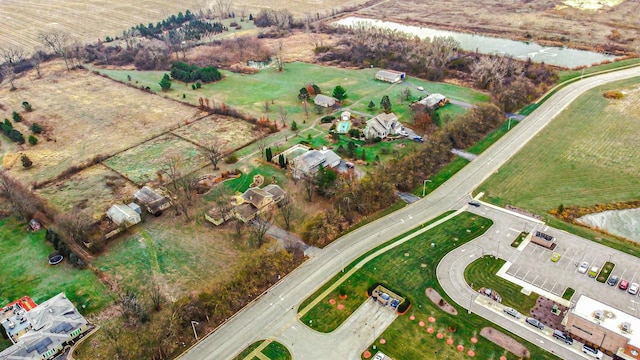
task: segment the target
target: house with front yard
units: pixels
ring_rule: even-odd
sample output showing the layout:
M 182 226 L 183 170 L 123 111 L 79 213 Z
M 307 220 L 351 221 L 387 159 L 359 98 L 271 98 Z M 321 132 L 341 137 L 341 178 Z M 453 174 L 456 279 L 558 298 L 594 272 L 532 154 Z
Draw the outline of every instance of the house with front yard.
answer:
M 300 179 L 306 175 L 315 175 L 321 165 L 325 168 L 334 168 L 340 165 L 342 158 L 331 150 L 325 148 L 321 150 L 311 150 L 293 159 L 291 163 L 292 175 L 295 179 Z
M 437 93 L 433 93 L 424 98 L 419 101 L 420 104 L 425 105 L 430 108 L 432 109 L 436 109 L 442 107 L 448 103 L 449 103 L 449 101 L 444 95 Z
M 314 104 L 317 105 L 324 107 L 330 107 L 334 106 L 337 102 L 337 99 L 334 98 L 326 95 L 320 94 L 319 94 L 315 96 L 314 100 Z
M 367 121 L 365 131 L 364 129 L 364 134 L 367 139 L 373 139 L 377 137 L 382 139 L 390 135 L 398 135 L 402 130 L 402 126 L 398 119 L 396 115 L 392 113 L 382 113 Z
M 286 196 L 286 192 L 279 186 L 275 184 L 270 184 L 262 188 L 256 187 L 252 187 L 248 189 L 242 194 L 236 197 L 236 205 L 228 215 L 224 218 L 217 207 L 205 213 L 205 219 L 211 222 L 217 226 L 234 217 L 240 221 L 246 223 L 252 220 L 258 215 L 272 209 L 284 200 Z
M 72 345 L 88 331 L 89 325 L 86 320 L 66 297 L 63 292 L 28 310 L 18 303 L 12 303 L 0 309 L 0 319 L 7 335 L 13 345 L 0 352 L 0 359 L 23 360 L 50 360 L 58 357 L 67 347 Z
M 401 81 L 405 79 L 405 74 L 406 73 L 397 71 L 391 70 L 381 70 L 376 73 L 375 78 L 377 80 L 393 83 L 396 83 Z
M 594 345 L 604 352 L 613 355 L 615 359 L 640 359 L 640 319 L 624 311 L 617 309 L 581 294 L 574 307 L 570 309 L 563 321 L 565 325 L 565 331 L 585 344 Z

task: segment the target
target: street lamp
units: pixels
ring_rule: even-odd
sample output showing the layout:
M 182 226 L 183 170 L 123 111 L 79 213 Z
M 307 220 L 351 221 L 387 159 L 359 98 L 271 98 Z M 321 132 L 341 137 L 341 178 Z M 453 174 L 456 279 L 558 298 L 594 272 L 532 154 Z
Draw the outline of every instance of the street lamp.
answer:
M 199 325 L 199 323 L 195 321 L 191 321 L 192 328 L 194 333 L 195 340 L 198 341 L 198 337 L 195 327 L 195 325 Z
M 338 251 L 340 250 L 334 249 L 339 255 L 340 256 L 342 272 L 344 273 L 344 261 L 343 257 L 342 252 Z
M 422 197 L 426 196 L 425 195 L 426 187 L 426 183 L 429 182 L 431 183 L 433 181 L 426 179 L 423 182 L 423 188 Z

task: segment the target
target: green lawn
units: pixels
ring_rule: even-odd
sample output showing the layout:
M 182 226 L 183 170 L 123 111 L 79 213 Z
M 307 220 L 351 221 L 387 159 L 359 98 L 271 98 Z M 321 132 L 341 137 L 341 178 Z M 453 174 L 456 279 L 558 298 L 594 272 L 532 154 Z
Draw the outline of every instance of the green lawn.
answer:
M 291 360 L 292 356 L 289 351 L 285 346 L 280 343 L 275 341 L 271 341 L 261 352 L 262 354 L 266 356 L 271 360 Z M 259 341 L 255 342 L 242 351 L 239 355 L 234 358 L 234 360 L 242 360 L 262 344 L 264 340 Z
M 474 261 L 465 269 L 464 273 L 466 282 L 476 290 L 483 288 L 490 288 L 498 292 L 501 296 L 503 300 L 503 305 L 512 307 L 527 317 L 530 313 L 530 311 L 534 306 L 539 295 L 532 293 L 528 296 L 521 293 L 522 287 L 496 276 L 497 271 L 504 265 L 505 261 L 501 259 L 496 259 L 492 256 L 487 255 Z
M 49 265 L 47 261 L 48 254 L 54 251 L 52 244 L 45 241 L 45 230 L 34 233 L 24 231 L 26 225 L 11 217 L 0 220 L 0 261 L 3 265 L 0 270 L 0 276 L 2 283 L 0 290 L 0 304 L 5 304 L 26 295 L 34 299 L 37 304 L 61 292 L 65 292 L 66 296 L 74 303 L 83 314 L 87 314 L 101 310 L 114 301 L 114 297 L 90 269 L 80 270 L 72 266 L 65 260 L 61 264 L 54 266 Z
M 502 355 L 515 360 L 516 356 L 483 339 L 473 346 L 468 339 L 478 335 L 480 329 L 485 326 L 496 326 L 474 314 L 469 315 L 462 309 L 456 306 L 459 313 L 456 317 L 443 312 L 434 304 L 426 298 L 425 289 L 432 286 L 443 295 L 448 302 L 454 304 L 444 293 L 435 276 L 435 267 L 442 257 L 453 249 L 480 235 L 491 226 L 491 220 L 468 213 L 463 213 L 455 218 L 413 239 L 390 250 L 365 264 L 345 281 L 334 293 L 329 295 L 302 317 L 301 321 L 306 324 L 311 323 L 314 330 L 326 332 L 336 328 L 340 324 L 366 299 L 366 290 L 375 283 L 383 283 L 392 290 L 407 298 L 412 304 L 406 315 L 398 317 L 389 328 L 378 336 L 386 340 L 386 344 L 375 343 L 378 349 L 395 359 L 424 359 L 459 358 L 459 353 L 455 348 L 436 338 L 435 334 L 428 334 L 423 327 L 418 326 L 418 321 L 426 321 L 429 316 L 436 317 L 435 327 L 438 332 L 442 331 L 453 338 L 456 345 L 461 343 L 467 349 L 473 349 L 481 358 L 496 358 Z M 554 357 L 531 344 L 523 342 L 532 353 L 532 358 L 541 359 Z M 345 305 L 345 310 L 339 310 L 328 302 L 330 298 L 336 299 L 339 304 Z M 324 289 L 320 289 L 300 307 L 305 306 Z M 341 292 L 347 293 L 347 299 L 341 300 L 336 296 Z M 448 327 L 455 327 L 456 333 L 448 333 Z M 409 315 L 415 316 L 416 320 L 411 322 Z M 375 352 L 371 346 L 368 351 Z
M 445 165 L 433 176 L 425 183 L 414 190 L 413 194 L 418 196 L 422 196 L 423 192 L 423 187 L 424 185 L 425 195 L 427 195 L 433 191 L 453 176 L 460 170 L 470 162 L 463 158 L 455 156 L 450 162 Z
M 587 75 L 598 72 L 603 71 L 615 69 L 631 65 L 635 65 L 640 64 L 640 58 L 634 58 L 595 66 L 588 67 L 584 69 L 584 73 L 581 68 L 581 70 L 571 70 L 561 71 L 558 73 L 559 77 L 558 82 L 560 83 L 572 79 L 577 78 L 583 75 Z
M 638 146 L 637 135 L 640 131 L 640 92 L 632 91 L 640 82 L 637 78 L 593 89 L 581 96 L 544 129 L 504 166 L 476 190 L 484 191 L 486 199 L 500 205 L 512 204 L 542 214 L 559 206 L 588 206 L 599 203 L 607 203 L 640 199 L 640 152 L 636 151 Z M 601 95 L 607 90 L 621 90 L 628 93 L 622 100 L 608 100 Z
M 487 149 L 497 141 L 505 134 L 514 127 L 520 123 L 514 120 L 507 120 L 498 128 L 493 131 L 485 137 L 478 142 L 467 149 L 466 150 L 471 153 L 476 154 L 480 154 Z

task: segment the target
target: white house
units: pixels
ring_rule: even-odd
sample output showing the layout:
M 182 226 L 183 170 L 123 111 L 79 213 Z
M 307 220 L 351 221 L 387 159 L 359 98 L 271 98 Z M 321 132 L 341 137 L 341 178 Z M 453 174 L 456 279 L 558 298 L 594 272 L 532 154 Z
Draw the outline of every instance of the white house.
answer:
M 335 98 L 321 94 L 318 94 L 314 99 L 314 104 L 317 105 L 325 107 L 331 107 L 335 105 L 337 101 Z
M 448 99 L 443 95 L 438 93 L 434 93 L 429 95 L 425 98 L 419 101 L 419 103 L 425 105 L 431 109 L 435 109 L 443 106 L 447 104 L 448 103 Z
M 376 73 L 375 78 L 376 79 L 382 81 L 393 83 L 396 83 L 402 81 L 405 77 L 405 73 L 392 70 L 381 70 Z
M 115 204 L 108 210 L 106 215 L 117 225 L 125 224 L 127 227 L 132 226 L 142 221 L 141 220 L 140 214 L 139 214 L 127 205 L 121 204 Z
M 342 161 L 341 157 L 331 150 L 324 149 L 322 150 L 311 150 L 293 159 L 292 175 L 296 180 L 307 174 L 315 174 L 320 166 L 327 168 L 336 168 Z
M 377 137 L 384 138 L 389 135 L 396 135 L 400 133 L 402 129 L 402 126 L 398 119 L 396 115 L 392 113 L 382 113 L 367 121 L 365 131 L 364 129 L 365 138 L 372 139 Z

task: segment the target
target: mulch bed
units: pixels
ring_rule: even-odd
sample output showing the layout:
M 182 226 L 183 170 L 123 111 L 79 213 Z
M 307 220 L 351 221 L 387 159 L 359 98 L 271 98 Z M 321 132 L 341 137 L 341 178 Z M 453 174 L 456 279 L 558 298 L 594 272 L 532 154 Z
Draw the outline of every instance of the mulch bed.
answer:
M 427 297 L 442 310 L 452 315 L 457 315 L 458 313 L 456 309 L 451 305 L 445 301 L 437 291 L 432 288 L 427 288 L 425 292 Z M 442 305 L 440 305 L 441 300 L 442 301 Z
M 564 328 L 561 323 L 568 310 L 568 307 L 556 303 L 545 297 L 541 296 L 536 300 L 536 304 L 531 311 L 531 315 L 536 319 L 542 322 L 546 326 L 554 329 L 563 330 Z M 557 315 L 551 312 L 554 305 L 558 305 L 559 314 Z
M 530 357 L 530 353 L 527 348 L 514 339 L 507 335 L 493 328 L 489 327 L 485 327 L 480 331 L 480 335 L 486 338 L 490 341 L 494 343 L 519 357 L 528 358 Z

